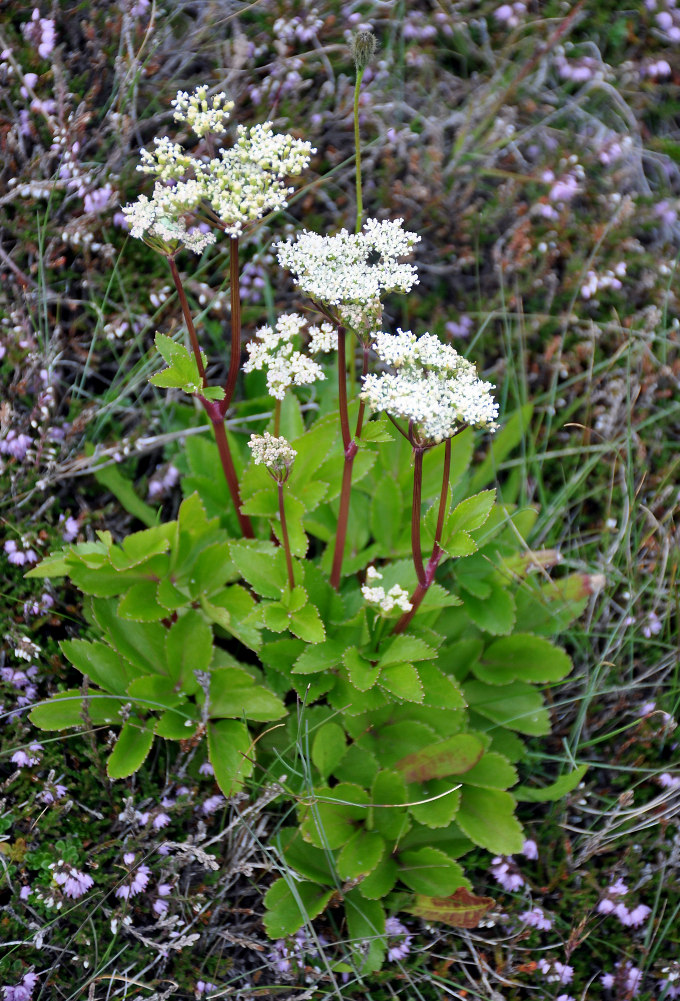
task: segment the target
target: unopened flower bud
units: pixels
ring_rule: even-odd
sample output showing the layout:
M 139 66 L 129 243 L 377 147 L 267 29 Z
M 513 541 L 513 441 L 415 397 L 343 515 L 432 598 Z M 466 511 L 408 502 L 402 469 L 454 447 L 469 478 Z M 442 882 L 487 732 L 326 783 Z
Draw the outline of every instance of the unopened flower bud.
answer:
M 370 62 L 377 48 L 377 39 L 371 31 L 365 30 L 356 33 L 353 37 L 351 44 L 351 50 L 357 71 L 362 72 Z

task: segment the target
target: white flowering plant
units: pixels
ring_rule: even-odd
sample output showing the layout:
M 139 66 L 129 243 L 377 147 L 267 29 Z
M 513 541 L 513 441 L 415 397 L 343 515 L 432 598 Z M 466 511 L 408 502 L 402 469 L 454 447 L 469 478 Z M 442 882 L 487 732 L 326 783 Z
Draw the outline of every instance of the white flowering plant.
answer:
M 344 902 L 349 938 L 370 938 L 364 967 L 377 970 L 384 957 L 386 911 L 397 909 L 471 928 L 492 902 L 475 896 L 458 858 L 476 847 L 504 856 L 519 850 L 524 840 L 515 805 L 537 791 L 517 783 L 526 751 L 521 737 L 548 734 L 551 720 L 540 686 L 559 684 L 572 667 L 568 655 L 549 638 L 582 609 L 595 582 L 580 574 L 551 581 L 545 573 L 556 554 L 532 551 L 525 542 L 537 512 L 501 503 L 490 486 L 496 464 L 518 443 L 528 409 L 508 418 L 485 461 L 473 465 L 475 428 L 494 433 L 499 425 L 493 386 L 479 378 L 473 365 L 433 334 L 383 329 L 384 296 L 407 292 L 417 280 L 416 264 L 406 261 L 420 239 L 399 220 L 362 219 L 359 187 L 356 231 L 326 236 L 306 232 L 278 244 L 279 264 L 290 271 L 314 319 L 290 312 L 255 330 L 242 353 L 238 245 L 244 229 L 286 203 L 282 177 L 301 173 L 313 152 L 308 144 L 264 126 L 240 130 L 234 147 L 200 157 L 163 138 L 143 157 L 142 170 L 157 177 L 153 194 L 126 208 L 132 231 L 168 258 L 189 346 L 160 333 L 155 343 L 167 366 L 151 382 L 196 397 L 212 424 L 214 437 L 190 436 L 181 457 L 183 499 L 177 519 L 115 541 L 108 532 L 53 554 L 29 575 L 68 578 L 84 593 L 88 637 L 63 641 L 61 651 L 86 681 L 31 710 L 33 724 L 48 730 L 92 724 L 120 728 L 107 765 L 111 778 L 127 776 L 143 766 L 156 738 L 177 741 L 184 750 L 205 737 L 219 788 L 227 798 L 263 772 L 278 780 L 297 813 L 297 823 L 281 830 L 272 849 L 299 878 L 274 880 L 266 895 L 265 927 L 275 939 L 292 933 L 340 897 Z M 198 220 L 207 219 L 230 240 L 231 352 L 224 384 L 212 385 L 176 259 L 182 247 L 201 253 L 208 245 Z M 223 136 L 231 102 L 200 87 L 193 95 L 177 94 L 175 118 L 212 143 Z M 242 375 L 263 372 L 273 405 L 249 440 L 231 430 L 249 405 Z M 357 337 L 359 373 L 346 346 Z M 335 377 L 322 356 L 335 355 Z

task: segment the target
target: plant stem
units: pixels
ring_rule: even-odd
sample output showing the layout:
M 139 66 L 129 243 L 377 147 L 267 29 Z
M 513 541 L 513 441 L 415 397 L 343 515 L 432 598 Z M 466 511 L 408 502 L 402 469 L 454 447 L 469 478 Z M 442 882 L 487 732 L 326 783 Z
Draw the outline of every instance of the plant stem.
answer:
M 425 585 L 426 580 L 422 557 L 420 533 L 422 481 L 422 468 L 424 448 L 413 445 L 414 464 L 412 510 L 411 529 L 412 554 L 414 566 L 419 585 Z
M 227 380 L 225 386 L 225 396 L 221 404 L 221 409 L 223 416 L 227 412 L 233 397 L 240 364 L 241 340 L 241 311 L 239 273 L 239 242 L 238 237 L 230 237 L 230 289 L 231 311 L 231 350 L 230 363 Z
M 365 410 L 365 401 L 361 399 L 360 403 L 355 434 L 355 438 L 360 438 L 363 426 L 363 422 Z M 362 344 L 363 351 L 362 380 L 368 374 L 369 351 L 368 344 Z
M 282 539 L 283 546 L 285 553 L 289 587 L 290 587 L 291 593 L 295 586 L 295 580 L 289 538 L 285 513 L 285 509 L 283 487 L 283 482 L 277 481 L 278 491 L 278 497 Z
M 249 518 L 241 512 L 241 501 L 237 474 L 233 462 L 226 434 L 224 419 L 219 413 L 217 408 L 213 409 L 218 412 L 213 414 L 211 409 L 206 408 L 212 423 L 221 463 L 242 533 L 245 538 L 254 538 L 254 532 Z
M 435 577 L 436 571 L 444 553 L 440 545 L 447 505 L 451 457 L 451 439 L 446 439 L 443 471 L 437 523 L 432 553 L 421 579 L 416 561 L 416 552 L 414 546 L 414 563 L 418 577 L 418 584 L 410 598 L 411 610 L 403 614 L 397 622 L 393 630 L 394 635 L 405 631 L 416 613 Z M 420 566 L 422 571 L 422 558 L 420 554 L 420 495 L 418 501 L 418 555 L 420 559 Z M 414 466 L 414 499 L 412 512 L 414 516 L 416 505 L 416 470 Z M 415 445 L 414 445 L 415 463 L 419 462 Z M 422 479 L 422 454 L 425 450 L 421 449 L 420 461 Z M 414 521 L 412 516 L 412 542 L 414 537 Z
M 363 209 L 361 168 L 361 153 L 359 119 L 359 101 L 361 84 L 365 68 L 357 69 L 354 97 L 354 130 L 355 152 L 355 175 L 356 197 L 356 227 L 355 232 L 359 233 L 362 225 Z
M 346 378 L 346 327 L 339 325 L 338 330 L 338 387 L 341 430 L 344 450 L 344 464 L 333 560 L 330 583 L 335 590 L 339 589 L 346 536 L 350 503 L 352 470 L 354 458 L 358 449 L 356 442 L 351 437 L 349 425 Z
M 199 374 L 204 387 L 207 385 L 205 369 L 203 363 L 199 343 L 188 303 L 179 272 L 173 257 L 168 257 L 169 264 L 172 276 L 179 299 L 182 311 L 189 335 L 193 353 L 195 358 Z
M 224 425 L 224 417 L 227 407 L 222 408 L 223 400 L 219 405 L 199 395 L 200 400 L 213 426 L 222 468 L 244 537 L 253 539 L 254 533 L 250 519 L 240 512 L 241 501 L 237 475 L 233 462 Z M 174 258 L 168 257 L 169 264 L 174 283 L 177 291 L 199 373 L 203 386 L 208 386 L 197 335 L 184 289 Z
M 281 409 L 281 400 L 276 399 L 275 403 L 274 414 L 274 429 L 273 433 L 274 437 L 278 437 L 280 431 Z

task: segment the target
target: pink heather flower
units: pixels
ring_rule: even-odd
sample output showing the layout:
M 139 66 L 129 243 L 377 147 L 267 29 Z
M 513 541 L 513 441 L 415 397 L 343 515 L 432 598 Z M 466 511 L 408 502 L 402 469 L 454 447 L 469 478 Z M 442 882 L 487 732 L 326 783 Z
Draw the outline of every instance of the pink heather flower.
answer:
M 21 462 L 26 458 L 27 453 L 33 442 L 30 436 L 26 434 L 17 432 L 11 429 L 0 443 L 0 453 L 9 455 Z
M 19 767 L 31 766 L 37 764 L 41 760 L 38 752 L 43 749 L 43 746 L 37 742 L 33 742 L 28 745 L 28 751 L 24 749 L 17 750 L 12 756 L 11 761 Z
M 385 924 L 385 931 L 388 936 L 393 937 L 401 937 L 402 941 L 389 946 L 388 951 L 388 961 L 394 961 L 404 959 L 410 952 L 410 945 L 412 938 L 406 926 L 401 923 L 396 917 L 387 917 Z
M 611 896 L 623 895 L 628 892 L 628 888 L 621 878 L 619 878 L 607 888 L 607 893 Z
M 668 773 L 661 773 L 658 778 L 659 784 L 664 788 L 680 788 L 680 776 L 675 776 Z
M 111 198 L 113 193 L 111 185 L 107 183 L 102 187 L 86 194 L 84 198 L 84 211 L 90 213 L 100 213 L 106 208 Z
M 131 866 L 134 862 L 135 858 L 135 854 L 129 852 L 124 854 L 123 859 L 124 863 L 128 866 Z
M 645 638 L 650 638 L 653 636 L 658 635 L 661 631 L 663 626 L 662 622 L 654 611 L 653 611 L 648 614 L 646 622 L 642 628 L 642 632 Z
M 21 900 L 26 900 L 32 892 L 31 886 L 25 885 L 21 887 L 19 896 Z
M 522 849 L 522 853 L 528 860 L 537 860 L 539 856 L 537 844 L 533 839 L 525 839 Z
M 128 899 L 135 896 L 145 890 L 148 884 L 151 872 L 148 866 L 141 864 L 135 870 L 130 872 L 128 878 L 128 882 L 118 887 L 115 891 L 116 896 L 123 899 Z M 127 866 L 133 865 L 135 857 L 134 853 L 126 853 L 124 856 L 124 861 Z
M 4 994 L 4 1001 L 30 1001 L 38 979 L 36 974 L 31 972 L 24 975 L 22 981 L 17 986 L 7 986 L 3 988 Z
M 638 711 L 641 716 L 645 716 L 651 713 L 655 710 L 656 706 L 655 701 L 648 701 L 641 704 Z
M 159 830 L 167 826 L 171 821 L 171 819 L 169 815 L 163 812 L 159 812 L 154 818 L 152 822 L 152 826 L 155 830 Z
M 519 919 L 529 926 L 534 927 L 540 930 L 550 930 L 552 927 L 552 921 L 544 915 L 543 910 L 537 906 L 527 911 L 523 912 L 519 915 Z
M 71 516 L 68 516 L 63 523 L 62 537 L 65 542 L 70 543 L 76 539 L 79 531 L 79 521 Z
M 200 996 L 206 993 L 214 992 L 218 989 L 216 985 L 212 983 L 199 980 L 196 985 L 196 993 Z
M 492 860 L 490 871 L 495 880 L 508 892 L 514 892 L 523 886 L 524 882 L 523 878 L 518 871 L 511 871 L 512 859 L 500 857 L 496 857 Z
M 625 920 L 621 917 L 622 924 L 629 927 L 638 927 L 645 923 L 651 914 L 651 909 L 648 905 L 640 904 L 627 913 Z
M 546 982 L 566 984 L 570 983 L 573 978 L 573 968 L 556 960 L 551 963 L 543 958 L 538 961 L 537 966 L 540 971 L 546 976 Z
M 608 914 L 613 912 L 616 908 L 616 904 L 609 898 L 605 896 L 598 904 L 596 909 L 598 913 L 603 914 Z
M 92 877 L 88 874 L 82 873 L 73 867 L 62 862 L 59 870 L 55 872 L 53 876 L 54 880 L 62 889 L 65 895 L 73 899 L 77 899 L 85 894 L 94 884 Z
M 219 794 L 217 794 L 205 800 L 202 806 L 202 813 L 205 815 L 211 815 L 221 808 L 226 802 L 225 797 Z
M 574 1001 L 574 997 L 564 994 L 557 996 L 556 1001 Z
M 162 897 L 170 895 L 172 891 L 172 884 L 158 884 L 157 893 Z
M 614 976 L 610 973 L 605 973 L 601 978 L 601 983 L 605 989 L 611 989 L 614 984 Z
M 676 1001 L 676 999 L 680 998 L 680 983 L 676 986 L 671 978 L 659 980 L 657 986 L 659 991 L 662 994 L 664 1001 Z
M 55 800 L 63 798 L 67 792 L 67 788 L 57 782 L 45 787 L 38 797 L 44 805 L 49 805 L 55 802 Z
M 169 908 L 168 902 L 162 899 L 158 898 L 153 902 L 152 907 L 153 911 L 159 916 L 161 916 L 166 913 Z
M 210 761 L 206 761 L 200 767 L 198 772 L 202 775 L 214 776 L 214 768 Z

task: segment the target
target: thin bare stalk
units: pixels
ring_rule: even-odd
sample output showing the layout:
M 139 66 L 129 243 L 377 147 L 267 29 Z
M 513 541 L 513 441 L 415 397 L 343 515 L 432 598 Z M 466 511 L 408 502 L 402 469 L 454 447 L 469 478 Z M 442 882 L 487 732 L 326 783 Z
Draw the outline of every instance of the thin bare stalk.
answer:
M 231 349 L 230 364 L 225 389 L 225 396 L 221 404 L 221 409 L 223 416 L 227 412 L 233 397 L 240 365 L 241 341 L 241 312 L 239 272 L 239 242 L 238 237 L 230 237 L 230 289 L 231 311 Z
M 277 481 L 280 520 L 281 526 L 282 542 L 285 553 L 289 587 L 292 592 L 295 586 L 295 582 L 292 558 L 286 519 L 283 486 L 283 482 Z
M 351 482 L 353 462 L 358 448 L 350 433 L 347 397 L 346 344 L 346 328 L 340 324 L 338 328 L 338 387 L 341 430 L 344 450 L 344 465 L 333 560 L 330 583 L 335 590 L 339 589 L 347 530 L 351 490 Z
M 274 429 L 273 433 L 274 437 L 278 437 L 280 432 L 281 410 L 281 400 L 277 398 L 275 402 L 274 415 Z
M 412 509 L 411 530 L 412 556 L 415 570 L 419 585 L 425 586 L 426 580 L 422 557 L 420 532 L 422 481 L 422 468 L 424 451 L 423 447 L 413 446 L 414 463 Z
M 445 445 L 444 464 L 437 522 L 432 553 L 426 568 L 423 569 L 420 551 L 420 495 L 418 499 L 417 546 L 422 578 L 418 570 L 415 544 L 414 546 L 414 564 L 419 582 L 410 598 L 411 609 L 400 617 L 392 632 L 396 634 L 403 633 L 417 612 L 429 588 L 434 581 L 437 569 L 444 553 L 440 545 L 448 499 L 448 487 L 450 475 L 451 451 L 451 439 L 447 439 Z M 414 538 L 415 527 L 416 491 L 416 470 L 415 465 L 418 461 L 418 451 L 414 445 L 415 460 L 414 467 L 414 498 L 412 512 L 412 543 Z M 420 479 L 422 483 L 422 455 L 424 450 L 420 448 Z
M 212 422 L 221 463 L 242 533 L 245 538 L 254 538 L 254 533 L 250 519 L 241 512 L 241 500 L 237 474 L 233 462 L 228 442 L 223 418 L 217 413 L 213 416 L 210 409 L 208 411 Z
M 195 358 L 199 374 L 204 387 L 207 385 L 205 369 L 203 363 L 199 344 L 191 313 L 179 272 L 173 257 L 168 257 L 168 261 L 172 276 L 179 299 L 182 311 L 189 335 L 193 353 Z
M 339 408 L 342 438 L 345 451 L 347 450 L 351 441 L 348 412 L 347 389 L 346 352 L 346 328 L 343 326 L 338 326 L 338 384 Z
M 355 434 L 355 438 L 360 438 L 361 436 L 365 411 L 365 401 L 361 399 L 360 403 Z M 362 385 L 363 383 L 363 378 L 368 374 L 369 352 L 368 344 L 362 344 L 363 352 L 362 377 Z
M 362 225 L 363 209 L 361 165 L 361 150 L 359 116 L 359 101 L 361 84 L 364 72 L 364 68 L 357 68 L 354 96 L 354 130 L 355 152 L 355 177 L 356 199 L 356 227 L 355 232 L 359 233 Z

